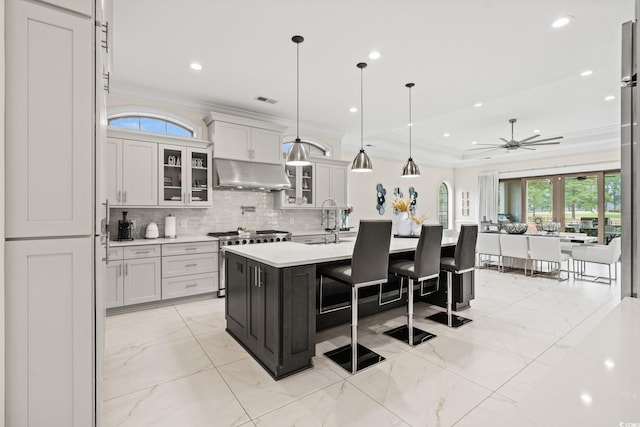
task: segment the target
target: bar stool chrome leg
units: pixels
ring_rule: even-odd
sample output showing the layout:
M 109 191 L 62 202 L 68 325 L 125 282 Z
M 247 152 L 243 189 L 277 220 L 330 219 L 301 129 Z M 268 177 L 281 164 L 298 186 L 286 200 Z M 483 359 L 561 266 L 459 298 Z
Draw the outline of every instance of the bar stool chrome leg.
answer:
M 473 320 L 453 314 L 452 306 L 453 302 L 453 272 L 447 269 L 447 303 L 446 312 L 439 312 L 427 317 L 426 318 L 451 327 L 456 328 L 472 321 Z M 469 271 L 473 271 L 473 269 L 456 272 L 456 274 L 461 274 Z
M 413 288 L 414 280 L 410 278 L 408 280 L 409 283 L 407 291 L 408 292 L 407 297 L 408 302 L 407 313 L 407 324 L 384 332 L 385 334 L 404 342 L 412 346 L 417 345 L 436 337 L 436 335 L 413 326 L 413 320 L 414 310 L 413 305 L 414 301 Z

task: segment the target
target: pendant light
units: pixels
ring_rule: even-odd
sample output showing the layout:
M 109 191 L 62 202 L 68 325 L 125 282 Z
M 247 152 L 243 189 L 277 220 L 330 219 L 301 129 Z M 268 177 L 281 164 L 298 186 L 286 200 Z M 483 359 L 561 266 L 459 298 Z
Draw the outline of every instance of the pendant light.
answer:
M 297 54 L 296 58 L 297 68 L 296 72 L 297 76 L 296 103 L 297 107 L 296 114 L 296 138 L 289 150 L 287 154 L 285 164 L 292 166 L 307 166 L 311 164 L 308 153 L 299 137 L 299 62 L 299 46 L 305 39 L 299 35 L 292 36 L 292 40 L 295 44 L 296 42 Z
M 361 102 L 360 106 L 361 118 L 361 147 L 360 151 L 356 156 L 352 164 L 352 172 L 371 172 L 373 169 L 373 167 L 370 159 L 364 150 L 363 139 L 363 69 L 367 67 L 367 63 L 358 63 L 357 66 L 361 72 Z
M 402 170 L 402 176 L 407 178 L 412 177 L 416 177 L 420 176 L 420 171 L 418 167 L 411 157 L 412 137 L 412 126 L 411 103 L 411 89 L 416 85 L 413 83 L 408 83 L 404 86 L 409 89 L 409 149 L 409 156 L 408 160 L 404 166 Z

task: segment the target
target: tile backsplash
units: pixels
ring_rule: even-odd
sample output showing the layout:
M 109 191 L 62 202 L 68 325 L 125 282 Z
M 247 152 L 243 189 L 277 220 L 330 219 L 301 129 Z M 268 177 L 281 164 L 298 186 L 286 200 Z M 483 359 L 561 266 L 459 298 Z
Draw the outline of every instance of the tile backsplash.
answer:
M 213 208 L 182 208 L 178 207 L 156 208 L 111 208 L 111 231 L 112 239 L 117 239 L 118 220 L 122 219 L 122 211 L 128 211 L 128 219 L 135 223 L 133 238 L 144 238 L 147 224 L 154 221 L 158 226 L 160 237 L 164 236 L 164 218 L 170 214 L 176 217 L 177 229 L 177 236 L 200 236 L 210 232 L 235 230 L 239 227 L 245 227 L 252 230 L 259 229 L 273 229 L 291 231 L 309 231 L 321 229 L 321 214 L 319 209 L 275 209 L 275 198 L 279 193 L 224 190 L 213 190 Z M 243 206 L 255 207 L 255 212 L 243 211 Z

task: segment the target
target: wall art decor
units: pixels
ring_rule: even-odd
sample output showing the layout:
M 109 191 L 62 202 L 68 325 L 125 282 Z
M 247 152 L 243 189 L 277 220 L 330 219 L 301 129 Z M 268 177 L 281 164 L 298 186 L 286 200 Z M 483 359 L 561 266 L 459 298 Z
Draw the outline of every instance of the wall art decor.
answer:
M 379 214 L 379 215 L 383 215 L 385 211 L 386 203 L 386 190 L 383 186 L 383 185 L 379 183 L 376 186 L 377 197 L 377 201 L 376 208 Z
M 411 201 L 410 204 L 409 210 L 411 214 L 411 215 L 415 215 L 416 210 L 416 206 L 418 194 L 419 193 L 415 191 L 414 187 L 409 187 L 409 196 Z

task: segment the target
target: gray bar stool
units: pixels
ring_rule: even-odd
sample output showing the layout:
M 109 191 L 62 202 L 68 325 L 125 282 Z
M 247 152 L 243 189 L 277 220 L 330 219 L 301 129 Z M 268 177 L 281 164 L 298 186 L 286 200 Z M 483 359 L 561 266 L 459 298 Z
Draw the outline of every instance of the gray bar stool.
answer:
M 440 268 L 447 273 L 447 311 L 437 313 L 426 318 L 446 325 L 450 327 L 458 327 L 473 320 L 452 314 L 453 282 L 453 274 L 460 275 L 474 270 L 475 266 L 475 253 L 478 230 L 478 225 L 462 225 L 454 253 L 454 257 L 443 257 L 440 262 Z
M 403 259 L 390 262 L 389 271 L 399 276 L 401 281 L 401 290 L 404 278 L 408 278 L 407 296 L 408 300 L 407 313 L 407 324 L 385 332 L 384 333 L 407 343 L 412 346 L 422 343 L 437 336 L 413 326 L 413 306 L 414 282 L 419 282 L 420 296 L 425 296 L 438 290 L 439 286 L 440 260 L 443 227 L 439 225 L 422 225 L 420 237 L 415 252 L 414 260 Z M 429 292 L 423 293 L 424 281 L 438 278 L 435 289 Z
M 360 370 L 384 360 L 382 356 L 357 343 L 358 309 L 358 290 L 363 287 L 372 286 L 387 282 L 388 276 L 389 253 L 392 224 L 390 220 L 362 220 L 360 223 L 352 257 L 351 263 L 346 265 L 328 265 L 319 268 L 320 277 L 326 276 L 350 286 L 352 290 L 351 297 L 351 344 L 338 348 L 324 354 L 349 372 L 353 374 Z

